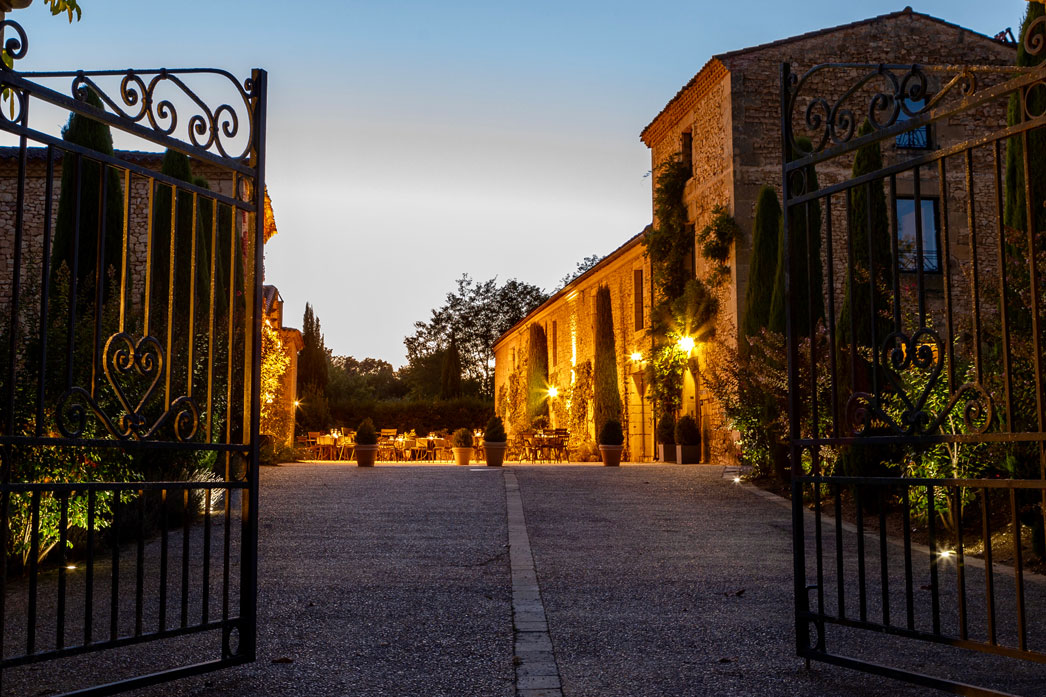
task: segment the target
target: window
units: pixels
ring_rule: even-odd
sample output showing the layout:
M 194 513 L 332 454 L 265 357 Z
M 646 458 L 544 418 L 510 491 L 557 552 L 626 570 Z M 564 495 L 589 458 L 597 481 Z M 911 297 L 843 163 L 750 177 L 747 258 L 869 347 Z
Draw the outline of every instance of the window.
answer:
M 900 134 L 896 138 L 895 143 L 897 148 L 912 149 L 930 149 L 929 124 Z M 914 100 L 905 98 L 905 105 L 910 112 L 917 113 L 924 108 L 926 103 L 925 99 Z M 900 109 L 897 122 L 901 123 L 913 118 Z
M 916 217 L 916 201 L 912 198 L 898 197 L 896 201 L 898 245 L 898 264 L 901 271 L 916 272 L 919 268 L 919 262 Z M 939 220 L 938 200 L 933 198 L 923 198 L 919 200 L 922 225 L 922 271 L 936 273 L 941 273 Z
M 634 330 L 638 331 L 644 328 L 643 284 L 643 269 L 634 269 L 634 291 L 633 295 L 634 309 Z
M 693 176 L 693 138 L 690 130 L 682 133 L 680 146 L 682 161 L 690 175 Z

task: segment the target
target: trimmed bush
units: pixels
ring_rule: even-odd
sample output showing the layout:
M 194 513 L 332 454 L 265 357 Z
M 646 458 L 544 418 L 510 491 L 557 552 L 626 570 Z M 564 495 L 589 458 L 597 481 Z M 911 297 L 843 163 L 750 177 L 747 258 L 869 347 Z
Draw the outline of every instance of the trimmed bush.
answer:
M 451 437 L 451 441 L 452 447 L 459 448 L 473 448 L 473 439 L 472 432 L 467 428 L 462 427 L 454 431 Z
M 677 422 L 675 428 L 675 442 L 679 445 L 699 445 L 701 441 L 701 435 L 696 421 L 693 416 L 688 414 L 681 417 Z
M 671 415 L 663 415 L 658 422 L 657 429 L 657 441 L 663 445 L 675 445 L 675 418 Z
M 624 436 L 621 423 L 612 419 L 605 422 L 600 432 L 598 441 L 600 445 L 608 445 L 615 446 L 622 445 L 624 441 Z
M 621 400 L 618 388 L 616 353 L 610 291 L 607 286 L 601 285 L 597 290 L 595 300 L 596 311 L 594 333 L 594 384 L 593 403 L 596 434 L 600 434 L 608 421 L 615 420 L 620 422 L 621 412 Z
M 492 416 L 486 426 L 484 433 L 484 440 L 488 442 L 505 442 L 507 437 L 501 417 L 497 416 Z
M 356 432 L 356 443 L 359 445 L 375 445 L 378 441 L 377 432 L 374 423 L 371 418 L 366 418 L 358 426 Z

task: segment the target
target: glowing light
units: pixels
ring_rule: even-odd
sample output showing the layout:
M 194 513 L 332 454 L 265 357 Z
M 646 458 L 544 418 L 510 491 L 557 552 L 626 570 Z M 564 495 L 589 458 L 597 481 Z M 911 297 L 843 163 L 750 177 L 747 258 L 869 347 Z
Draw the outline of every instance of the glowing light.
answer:
M 67 571 L 68 570 L 76 570 L 77 568 L 75 564 L 70 564 L 65 567 Z
M 695 348 L 695 340 L 691 337 L 681 337 L 678 343 L 678 347 L 684 352 L 688 354 Z
M 735 476 L 732 481 L 736 484 L 740 484 L 741 483 L 741 479 L 739 476 Z
M 548 396 L 552 398 L 554 398 L 558 396 L 559 392 L 558 393 L 558 388 L 554 386 L 550 386 L 548 389 Z
M 639 362 L 643 359 L 642 353 L 638 352 L 634 352 L 630 355 L 630 359 L 634 362 Z
M 948 559 L 954 556 L 955 552 L 952 550 L 944 550 L 939 553 L 939 558 L 944 559 Z
M 296 407 L 300 407 L 301 402 L 299 400 L 295 400 L 294 402 L 294 406 Z

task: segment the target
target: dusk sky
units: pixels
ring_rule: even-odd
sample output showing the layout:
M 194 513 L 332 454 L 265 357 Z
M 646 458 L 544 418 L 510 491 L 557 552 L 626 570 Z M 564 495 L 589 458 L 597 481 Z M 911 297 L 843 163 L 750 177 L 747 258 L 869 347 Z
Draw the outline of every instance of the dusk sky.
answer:
M 300 327 L 305 301 L 313 304 L 334 354 L 385 359 L 397 367 L 406 362 L 403 340 L 465 273 L 478 280 L 516 278 L 550 290 L 587 255 L 609 253 L 651 221 L 649 155 L 638 134 L 713 54 L 902 9 L 904 3 L 842 3 L 837 1 L 718 3 L 695 1 L 426 2 L 323 0 L 304 2 L 81 0 L 83 20 L 70 25 L 38 2 L 11 15 L 27 29 L 31 48 L 22 70 L 94 68 L 222 67 L 244 78 L 253 66 L 269 70 L 268 186 L 280 232 L 266 247 L 267 282 L 278 286 L 286 302 L 285 323 Z M 1011 26 L 1016 34 L 1026 1 L 932 0 L 913 5 L 914 9 L 989 35 Z

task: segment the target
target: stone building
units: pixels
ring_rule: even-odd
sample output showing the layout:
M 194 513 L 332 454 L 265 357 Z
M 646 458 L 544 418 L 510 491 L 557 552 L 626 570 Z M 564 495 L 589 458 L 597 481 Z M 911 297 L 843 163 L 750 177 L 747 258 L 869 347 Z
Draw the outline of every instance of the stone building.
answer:
M 1013 65 L 1015 58 L 1014 45 L 906 8 L 901 11 L 716 55 L 676 94 L 642 132 L 640 138 L 650 149 L 655 188 L 660 167 L 674 156 L 686 163 L 691 175 L 684 192 L 688 223 L 696 232 L 709 223 L 715 206 L 723 206 L 744 231 L 731 253 L 729 278 L 722 301 L 719 341 L 734 342 L 747 286 L 752 224 L 757 193 L 764 184 L 781 191 L 781 64 L 788 62 L 797 75 L 821 63 L 883 63 L 937 65 Z M 650 268 L 637 237 L 555 296 L 502 337 L 497 346 L 496 388 L 505 384 L 514 361 L 511 350 L 523 341 L 523 329 L 532 322 L 572 316 L 572 301 L 584 312 L 592 311 L 573 298 L 579 284 L 591 289 L 605 281 L 617 292 L 615 324 L 632 317 L 631 291 L 613 278 L 621 272 L 623 250 L 630 250 L 629 262 L 649 284 Z M 1005 114 L 997 108 L 965 113 L 945 121 L 918 139 L 886 145 L 883 155 L 886 162 L 911 155 L 900 150 L 941 148 L 959 141 L 984 122 L 1005 123 Z M 969 234 L 962 232 L 966 215 L 961 206 L 946 208 L 935 193 L 943 187 L 935 172 L 927 172 L 922 180 L 922 210 L 938 229 L 943 224 L 960 231 L 950 252 L 959 267 L 969 255 Z M 684 372 L 683 411 L 701 416 L 711 399 L 699 382 L 704 360 L 700 345 L 687 363 L 693 368 Z M 855 80 L 855 74 L 842 72 L 821 78 L 812 87 L 817 94 L 841 96 Z M 848 162 L 817 169 L 821 185 L 851 178 Z M 652 410 L 648 400 L 639 426 L 633 409 L 629 414 L 629 433 L 653 433 Z M 863 119 L 870 97 L 882 86 L 870 83 L 853 95 L 858 117 Z M 831 262 L 836 267 L 834 292 L 841 296 L 846 257 L 837 253 Z M 897 206 L 912 205 L 911 181 L 897 181 Z M 955 167 L 945 173 L 944 187 L 965 187 L 963 168 Z M 842 206 L 832 211 L 833 237 L 846 234 Z M 653 453 L 647 440 L 644 448 L 630 452 L 635 461 Z M 706 271 L 697 252 L 692 266 L 699 277 Z M 987 182 L 973 181 L 974 191 L 991 190 Z M 974 169 L 990 176 L 991 167 L 979 166 Z M 994 224 L 988 216 L 982 216 L 980 225 Z M 929 290 L 941 282 L 930 275 Z M 642 333 L 636 333 L 631 343 L 640 345 Z M 839 238 L 837 248 L 845 249 L 845 239 Z M 901 220 L 912 218 L 899 208 Z M 930 94 L 942 85 L 929 84 Z M 649 305 L 649 285 L 643 295 Z M 900 229 L 899 237 L 912 231 Z
M 294 426 L 298 402 L 297 383 L 298 354 L 304 347 L 301 330 L 284 326 L 284 301 L 277 287 L 272 285 L 263 285 L 263 319 L 272 328 L 277 330 L 286 355 L 290 362 L 281 380 L 282 410 L 288 416 L 286 422 L 289 426 L 282 436 L 286 447 L 294 447 Z

